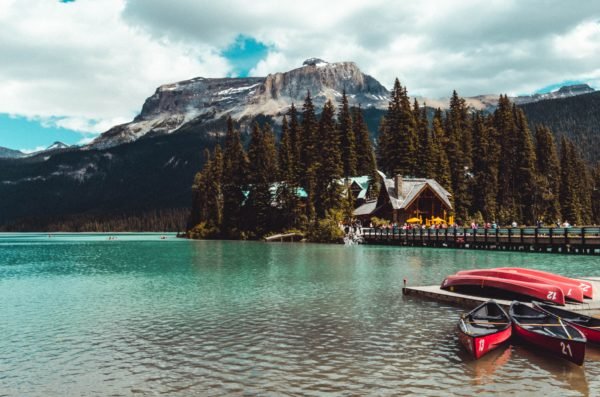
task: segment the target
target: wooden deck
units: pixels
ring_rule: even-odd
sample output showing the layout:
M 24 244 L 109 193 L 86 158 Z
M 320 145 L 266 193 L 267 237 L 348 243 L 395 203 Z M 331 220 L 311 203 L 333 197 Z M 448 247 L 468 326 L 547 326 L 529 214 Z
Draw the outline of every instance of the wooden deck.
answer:
M 472 308 L 488 300 L 489 298 L 452 292 L 440 289 L 440 285 L 433 285 L 429 286 L 403 287 L 403 294 L 409 296 L 446 302 L 466 308 Z M 564 306 L 565 309 L 588 315 L 596 316 L 600 316 L 600 278 L 596 277 L 586 277 L 582 280 L 587 280 L 592 282 L 594 290 L 594 299 L 590 300 L 586 299 L 584 303 L 570 303 Z M 512 301 L 496 299 L 499 304 L 505 307 L 509 306 Z
M 555 253 L 596 255 L 600 254 L 600 227 L 582 227 L 580 228 L 507 228 L 485 229 L 452 228 L 440 229 L 414 229 L 410 230 L 365 228 L 362 235 L 364 242 L 368 244 L 377 244 L 407 246 L 418 246 L 446 248 L 497 250 L 532 252 L 551 252 Z

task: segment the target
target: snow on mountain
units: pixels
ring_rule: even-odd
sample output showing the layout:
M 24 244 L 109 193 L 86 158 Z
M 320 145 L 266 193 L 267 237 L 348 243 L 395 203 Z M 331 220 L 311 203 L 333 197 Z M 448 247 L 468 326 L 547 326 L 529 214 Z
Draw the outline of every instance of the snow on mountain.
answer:
M 10 159 L 17 158 L 21 158 L 26 156 L 26 154 L 20 151 L 7 148 L 3 147 L 0 147 L 0 159 L 5 158 L 12 158 Z
M 52 145 L 48 146 L 44 151 L 56 150 L 61 149 L 65 149 L 70 147 L 70 146 L 58 141 L 55 141 Z
M 309 91 L 316 107 L 322 107 L 328 99 L 338 103 L 344 90 L 348 95 L 350 103 L 367 107 L 386 108 L 389 91 L 371 76 L 363 74 L 354 62 L 329 63 L 317 58 L 312 58 L 305 61 L 302 67 L 287 72 L 271 74 L 265 77 L 231 78 L 198 78 L 161 86 L 145 102 L 140 113 L 132 122 L 114 127 L 94 140 L 87 148 L 105 148 L 136 140 L 148 134 L 170 134 L 188 123 L 215 120 L 229 115 L 237 120 L 261 114 L 275 116 L 283 114 L 293 102 L 300 106 Z

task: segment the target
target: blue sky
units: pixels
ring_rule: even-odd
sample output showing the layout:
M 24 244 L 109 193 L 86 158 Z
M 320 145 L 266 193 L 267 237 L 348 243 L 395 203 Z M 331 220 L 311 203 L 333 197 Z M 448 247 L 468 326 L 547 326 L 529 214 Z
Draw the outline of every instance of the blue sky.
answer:
M 144 102 L 160 85 L 197 77 L 262 76 L 299 67 L 305 58 L 318 57 L 330 62 L 353 61 L 365 72 L 390 88 L 396 76 L 408 88 L 409 94 L 443 102 L 454 89 L 463 96 L 506 93 L 512 95 L 551 91 L 567 83 L 585 82 L 600 89 L 598 58 L 600 51 L 600 2 L 566 2 L 562 0 L 545 0 L 542 8 L 538 0 L 525 0 L 517 2 L 478 0 L 391 2 L 384 0 L 319 0 L 258 2 L 249 8 L 246 0 L 210 1 L 184 0 L 29 0 L 4 2 L 0 9 L 0 88 L 0 146 L 29 150 L 47 146 L 58 140 L 70 144 L 82 143 L 118 124 L 130 121 L 140 110 Z
M 30 151 L 48 147 L 58 140 L 69 145 L 80 144 L 83 139 L 89 139 L 91 135 L 65 128 L 54 126 L 42 125 L 51 123 L 45 123 L 32 119 L 0 113 L 0 146 L 20 150 Z M 232 44 L 223 49 L 222 56 L 228 60 L 232 68 L 228 75 L 230 77 L 244 77 L 248 75 L 251 69 L 255 67 L 259 61 L 268 54 L 268 46 L 250 37 L 238 35 Z M 75 0 L 64 0 L 61 2 L 72 2 Z

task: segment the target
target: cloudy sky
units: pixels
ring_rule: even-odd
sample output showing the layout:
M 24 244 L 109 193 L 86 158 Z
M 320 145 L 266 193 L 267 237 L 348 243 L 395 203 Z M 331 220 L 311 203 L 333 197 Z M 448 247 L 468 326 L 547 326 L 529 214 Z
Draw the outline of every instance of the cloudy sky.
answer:
M 600 1 L 476 0 L 445 1 L 323 0 L 286 1 L 204 0 L 0 0 L 0 146 L 29 150 L 47 146 L 57 139 L 72 144 L 86 142 L 113 125 L 131 120 L 139 111 L 143 102 L 159 85 L 198 76 L 209 77 L 263 75 L 299 67 L 305 58 L 320 57 L 330 62 L 351 60 L 389 88 L 397 76 L 412 94 L 433 98 L 446 97 L 454 88 L 463 96 L 491 93 L 527 94 L 551 89 L 565 82 L 585 82 L 600 89 Z

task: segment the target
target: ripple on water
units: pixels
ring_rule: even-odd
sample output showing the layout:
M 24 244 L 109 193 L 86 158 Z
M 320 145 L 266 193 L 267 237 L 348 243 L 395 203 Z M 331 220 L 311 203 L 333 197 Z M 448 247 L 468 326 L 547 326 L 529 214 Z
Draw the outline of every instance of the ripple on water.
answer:
M 453 251 L 363 247 L 348 248 L 333 246 L 213 242 L 107 242 L 75 240 L 54 245 L 12 245 L 3 252 L 19 264 L 0 266 L 0 335 L 0 396 L 90 395 L 310 395 L 470 395 L 499 393 L 510 395 L 587 395 L 599 389 L 600 352 L 589 354 L 584 369 L 535 353 L 519 345 L 497 350 L 480 360 L 472 362 L 459 345 L 454 329 L 460 308 L 402 297 L 400 289 L 403 277 L 430 282 L 462 266 L 471 267 L 478 262 L 492 264 L 487 252 L 461 254 Z M 501 257 L 502 264 L 516 264 L 522 256 Z M 584 260 L 581 268 L 589 271 L 589 264 Z M 571 272 L 577 264 L 570 259 Z

